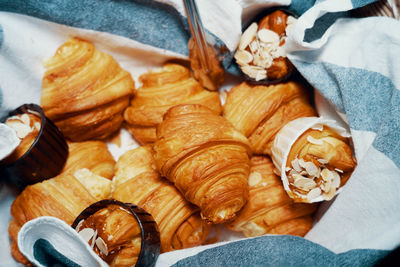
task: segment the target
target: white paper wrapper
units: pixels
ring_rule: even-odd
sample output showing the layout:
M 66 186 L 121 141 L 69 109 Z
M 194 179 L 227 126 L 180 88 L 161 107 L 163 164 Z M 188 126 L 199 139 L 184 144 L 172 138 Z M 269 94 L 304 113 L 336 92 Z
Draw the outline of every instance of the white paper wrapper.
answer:
M 322 117 L 303 117 L 292 121 L 285 125 L 278 133 L 275 138 L 271 149 L 272 151 L 272 159 L 275 166 L 281 178 L 284 187 L 286 191 L 291 198 L 294 198 L 295 195 L 290 188 L 288 179 L 286 173 L 286 165 L 288 156 L 292 146 L 296 141 L 303 133 L 309 129 L 313 128 L 318 129 L 322 129 L 323 125 L 327 126 L 335 130 L 339 134 L 344 137 L 348 138 L 350 135 L 346 129 L 338 125 L 336 121 Z M 313 202 L 320 202 L 326 200 L 321 194 L 320 196 L 309 201 L 306 197 L 303 202 L 315 203 Z M 337 194 L 341 191 L 341 188 L 334 193 Z

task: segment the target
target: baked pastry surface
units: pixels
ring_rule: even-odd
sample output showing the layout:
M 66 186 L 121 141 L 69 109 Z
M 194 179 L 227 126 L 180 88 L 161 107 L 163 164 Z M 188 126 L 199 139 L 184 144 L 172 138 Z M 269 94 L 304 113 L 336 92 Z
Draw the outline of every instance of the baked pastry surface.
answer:
M 19 230 L 24 223 L 41 216 L 51 216 L 56 217 L 64 221 L 68 224 L 72 224 L 76 216 L 89 205 L 102 199 L 109 197 L 111 190 L 111 181 L 105 178 L 94 174 L 87 169 L 77 170 L 74 175 L 69 172 L 65 172 L 54 178 L 32 185 L 26 187 L 23 191 L 14 201 L 11 206 L 11 213 L 12 219 L 9 225 L 9 232 L 11 239 L 11 252 L 15 259 L 24 264 L 29 264 L 26 258 L 19 252 L 17 244 L 17 237 Z
M 309 102 L 309 97 L 305 88 L 298 83 L 292 81 L 269 86 L 261 85 L 254 86 L 244 82 L 232 88 L 227 96 L 226 102 L 223 108 L 223 116 L 228 120 L 242 133 L 248 138 L 253 152 L 257 154 L 266 154 L 271 155 L 271 146 L 275 136 L 282 127 L 288 122 L 300 117 L 315 116 L 315 111 Z
M 191 77 L 189 70 L 183 66 L 171 63 L 165 65 L 163 68 L 156 71 L 152 71 L 144 74 L 139 77 L 142 86 L 138 88 L 135 96 L 132 100 L 130 105 L 124 113 L 124 118 L 127 123 L 127 127 L 136 140 L 141 144 L 153 143 L 156 139 L 156 127 L 162 121 L 162 117 L 169 108 L 175 105 L 182 104 L 201 104 L 207 106 L 217 114 L 220 114 L 222 110 L 218 92 L 211 92 L 204 89 L 195 79 Z
M 168 181 L 162 178 L 156 169 L 152 149 L 145 146 L 127 152 L 120 157 L 116 165 L 116 175 L 113 181 L 114 185 L 113 198 L 123 202 L 128 202 L 139 206 L 151 214 L 157 223 L 160 231 L 161 245 L 161 252 L 163 252 L 200 245 L 205 241 L 210 229 L 210 225 L 200 218 L 199 209 L 195 206 L 186 201 L 179 191 Z
M 113 57 L 96 49 L 94 45 L 86 41 L 76 38 L 72 38 L 58 48 L 54 56 L 45 62 L 46 71 L 42 83 L 41 105 L 47 117 L 53 121 L 68 139 L 75 141 L 82 141 L 92 139 L 104 139 L 119 129 L 123 121 L 122 113 L 129 104 L 130 97 L 134 94 L 134 82 L 128 72 L 122 69 Z
M 209 109 L 200 105 L 178 105 L 168 110 L 157 130 L 157 140 L 154 145 L 156 164 L 162 175 L 169 179 L 180 190 L 187 200 L 200 207 L 202 217 L 213 223 L 221 223 L 233 219 L 235 215 L 247 201 L 248 193 L 247 179 L 249 174 L 249 157 L 251 153 L 247 139 L 239 132 L 224 118 L 217 115 Z
M 267 234 L 283 234 L 303 236 L 310 230 L 313 224 L 312 214 L 316 211 L 317 205 L 313 204 L 294 203 L 293 201 L 286 193 L 279 177 L 273 171 L 274 167 L 271 159 L 267 156 L 253 156 L 251 159 L 251 172 L 249 178 L 249 197 L 248 202 L 240 212 L 237 217 L 233 222 L 226 225 L 229 229 L 242 232 L 248 237 L 252 237 Z
M 62 172 L 68 171 L 72 173 L 83 168 L 87 168 L 93 173 L 111 180 L 114 175 L 114 169 L 115 161 L 113 157 L 107 148 L 107 144 L 101 141 L 87 141 L 83 142 L 68 143 L 69 151 L 69 155 L 66 163 Z

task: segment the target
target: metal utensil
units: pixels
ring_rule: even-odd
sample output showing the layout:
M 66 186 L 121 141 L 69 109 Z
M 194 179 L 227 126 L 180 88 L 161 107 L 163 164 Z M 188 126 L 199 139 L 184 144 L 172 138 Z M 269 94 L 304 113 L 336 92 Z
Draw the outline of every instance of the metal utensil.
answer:
M 210 90 L 217 90 L 222 83 L 224 78 L 224 70 L 221 64 L 221 59 L 217 50 L 214 46 L 215 42 L 208 36 L 207 36 L 201 21 L 195 0 L 184 0 L 184 5 L 187 16 L 192 37 L 189 41 L 188 48 L 189 46 L 189 55 L 192 71 L 193 69 L 195 78 L 206 88 Z

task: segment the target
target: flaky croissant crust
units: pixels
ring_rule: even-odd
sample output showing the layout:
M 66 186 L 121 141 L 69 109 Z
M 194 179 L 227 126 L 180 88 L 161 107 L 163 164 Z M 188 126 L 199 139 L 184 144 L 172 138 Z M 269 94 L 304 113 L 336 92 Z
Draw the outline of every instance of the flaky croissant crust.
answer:
M 164 252 L 172 250 L 190 247 L 202 244 L 207 236 L 211 226 L 201 219 L 199 213 L 199 209 L 185 200 L 178 190 L 170 183 L 166 180 L 161 178 L 155 167 L 153 153 L 149 147 L 139 147 L 139 148 L 129 151 L 122 155 L 118 161 L 116 167 L 116 175 L 114 179 L 114 188 L 113 197 L 121 201 L 133 203 L 141 207 L 151 214 L 159 226 L 161 241 L 161 251 Z
M 298 204 L 293 202 L 286 193 L 278 176 L 274 174 L 272 161 L 266 156 L 255 156 L 251 158 L 251 171 L 249 179 L 249 198 L 248 202 L 240 212 L 235 220 L 226 226 L 231 230 L 243 232 L 247 237 L 257 236 L 265 234 L 287 234 L 300 236 L 304 236 L 311 228 L 313 224 L 312 215 L 317 208 L 317 204 Z
M 247 139 L 241 134 L 224 118 L 216 115 L 206 107 L 199 105 L 178 105 L 168 110 L 163 121 L 157 128 L 157 140 L 154 145 L 156 164 L 162 175 L 168 178 L 184 195 L 186 199 L 200 207 L 204 218 L 215 223 L 220 223 L 233 218 L 235 214 L 246 202 L 248 192 L 247 181 L 249 170 L 249 159 L 250 151 Z
M 87 141 L 85 142 L 77 142 L 68 144 L 69 150 L 69 155 L 64 167 L 63 172 L 68 171 L 72 173 L 80 169 L 85 168 L 98 175 L 110 179 L 112 179 L 114 175 L 114 169 L 115 161 L 113 157 L 109 151 L 105 142 L 99 141 Z
M 119 128 L 122 122 L 122 112 L 128 106 L 130 97 L 133 93 L 134 87 L 134 82 L 128 72 L 122 69 L 112 56 L 99 51 L 89 42 L 76 38 L 72 38 L 58 48 L 55 55 L 44 63 L 46 70 L 42 83 L 41 105 L 46 115 L 59 127 L 66 137 L 74 141 L 81 141 L 89 139 L 104 139 Z
M 41 216 L 52 216 L 58 218 L 71 225 L 77 215 L 88 206 L 93 203 L 109 196 L 111 189 L 111 182 L 104 178 L 95 175 L 88 171 L 81 173 L 79 178 L 69 172 L 65 172 L 54 178 L 26 187 L 23 191 L 14 201 L 11 206 L 11 213 L 12 219 L 9 225 L 9 234 L 12 240 L 11 248 L 11 252 L 15 259 L 20 262 L 25 264 L 29 264 L 26 258 L 19 252 L 17 244 L 17 237 L 19 230 L 24 223 Z
M 132 99 L 131 104 L 124 113 L 124 118 L 127 123 L 127 127 L 138 142 L 142 144 L 153 143 L 156 138 L 156 126 L 162 121 L 162 117 L 169 108 L 175 105 L 186 103 L 202 104 L 208 107 L 217 114 L 221 113 L 221 107 L 218 93 L 205 90 L 195 79 L 191 77 L 188 69 L 181 65 L 169 63 L 159 70 L 146 73 L 140 76 L 139 81 L 143 84 L 137 91 L 134 99 Z
M 270 149 L 275 136 L 286 123 L 300 117 L 314 116 L 315 112 L 309 101 L 307 92 L 305 88 L 299 84 L 293 81 L 269 86 L 261 85 L 254 86 L 244 82 L 232 88 L 227 96 L 226 102 L 223 108 L 223 116 L 229 120 L 235 127 L 249 139 L 252 151 L 258 154 L 271 154 Z

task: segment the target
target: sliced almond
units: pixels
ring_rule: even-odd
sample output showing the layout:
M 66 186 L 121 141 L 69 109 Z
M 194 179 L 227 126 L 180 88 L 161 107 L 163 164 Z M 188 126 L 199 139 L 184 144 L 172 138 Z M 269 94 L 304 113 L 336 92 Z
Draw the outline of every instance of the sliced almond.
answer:
M 76 227 L 75 229 L 78 233 L 80 231 L 80 227 L 81 228 L 84 221 L 84 219 L 83 219 L 80 221 L 79 222 Z
M 317 124 L 312 127 L 311 128 L 311 129 L 321 131 L 323 130 L 323 125 L 321 124 Z
M 307 199 L 310 201 L 314 200 L 315 199 L 320 196 L 322 192 L 320 188 L 315 188 L 311 190 L 310 190 L 307 195 Z
M 245 50 L 238 50 L 235 54 L 234 56 L 236 60 L 247 64 L 251 62 L 253 59 L 253 57 L 251 53 Z
M 328 193 L 324 194 L 324 199 L 327 200 L 331 200 L 334 196 L 336 192 L 336 189 L 333 185 L 330 189 L 330 191 Z
M 109 235 L 107 239 L 109 242 L 112 238 L 113 240 L 113 235 Z
M 29 126 L 30 126 L 30 118 L 28 114 L 25 113 L 21 115 L 20 118 L 23 123 Z
M 335 171 L 336 171 L 340 173 L 344 173 L 344 171 L 340 169 L 336 168 L 335 167 Z
M 273 58 L 286 57 L 286 52 L 284 48 L 279 46 L 275 49 L 276 50 L 271 51 L 271 55 Z
M 341 179 L 339 174 L 338 173 L 333 171 L 334 172 L 330 172 L 333 174 L 332 184 L 335 188 L 339 188 L 340 186 Z
M 259 40 L 265 43 L 279 43 L 279 35 L 273 31 L 272 31 L 268 29 L 262 29 L 257 32 L 257 37 L 258 35 Z
M 263 80 L 263 79 L 267 78 L 267 72 L 265 71 L 258 71 L 256 76 L 255 79 L 257 81 Z
M 321 185 L 321 189 L 326 193 L 327 193 L 331 190 L 332 184 L 333 183 L 329 180 L 327 181 L 323 181 L 325 182 Z
M 257 185 L 262 179 L 262 175 L 258 172 L 252 172 L 249 177 L 248 182 L 248 183 L 250 187 Z
M 78 232 L 78 233 L 83 239 L 86 243 L 88 243 L 90 239 L 94 236 L 95 230 L 94 230 L 91 228 L 85 228 Z
M 101 237 L 98 237 L 95 242 L 101 253 L 107 256 L 108 254 L 108 249 L 107 245 Z
M 239 50 L 243 50 L 252 42 L 256 35 L 258 27 L 257 23 L 254 22 L 248 27 L 242 35 L 240 39 L 239 46 Z
M 327 164 L 330 162 L 326 160 L 321 158 L 322 159 L 317 159 L 318 162 L 322 164 Z
M 28 125 L 27 125 L 22 122 L 15 120 L 9 120 L 11 121 L 6 121 L 7 126 L 8 126 L 14 129 L 18 138 L 22 139 L 25 138 L 28 134 L 32 132 L 32 128 Z
M 300 166 L 300 167 L 305 168 L 306 164 L 306 163 L 301 157 L 298 161 L 298 162 Z
M 308 191 L 316 187 L 317 184 L 311 179 L 303 177 L 301 177 L 294 180 L 294 186 L 305 191 Z
M 288 172 L 293 169 L 289 167 L 287 167 L 286 166 L 285 171 Z
M 39 131 L 41 127 L 41 123 L 39 122 L 35 122 L 33 126 L 34 126 L 35 129 Z
M 294 170 L 298 171 L 296 172 L 301 172 L 302 170 L 299 164 L 299 162 L 298 158 L 295 158 L 291 163 L 292 166 Z
M 308 136 L 307 139 L 308 142 L 312 144 L 318 145 L 322 145 L 323 143 L 324 142 L 320 139 L 317 139 L 311 136 Z
M 324 181 L 332 181 L 334 177 L 333 176 L 333 175 L 329 169 L 325 168 L 321 171 L 321 176 Z
M 304 166 L 306 171 L 310 177 L 319 177 L 320 171 L 320 169 L 312 162 L 306 162 Z
M 258 41 L 256 40 L 252 41 L 249 45 L 249 48 L 252 53 L 256 53 L 260 47 L 260 45 Z
M 95 240 L 97 239 L 97 232 L 98 234 L 97 228 L 94 232 L 93 237 L 90 244 L 91 244 L 91 248 L 93 249 L 95 244 Z

